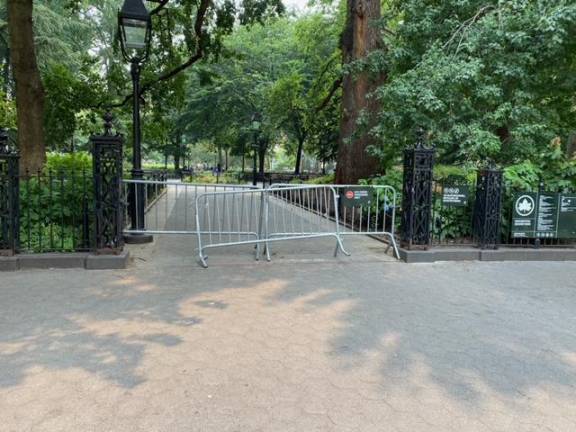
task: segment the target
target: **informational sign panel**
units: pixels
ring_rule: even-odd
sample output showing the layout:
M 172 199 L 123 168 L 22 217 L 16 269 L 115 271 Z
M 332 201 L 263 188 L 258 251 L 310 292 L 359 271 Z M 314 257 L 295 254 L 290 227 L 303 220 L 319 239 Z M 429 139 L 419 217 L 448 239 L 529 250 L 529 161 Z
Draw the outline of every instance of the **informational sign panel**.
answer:
M 559 204 L 558 231 L 558 238 L 576 238 L 576 194 L 572 194 L 570 195 L 563 195 L 560 197 Z
M 512 235 L 515 238 L 576 238 L 576 195 L 565 195 L 553 193 L 541 192 L 543 193 L 524 193 L 515 195 L 513 204 Z
M 540 193 L 538 196 L 538 209 L 536 217 L 536 227 L 535 238 L 556 238 L 558 229 L 558 194 Z
M 465 185 L 444 185 L 442 192 L 442 204 L 447 207 L 463 207 L 467 205 L 470 191 L 469 186 Z
M 370 204 L 372 195 L 372 188 L 368 187 L 351 187 L 344 190 L 341 196 L 342 204 L 346 207 L 351 208 L 365 206 Z
M 537 212 L 536 203 L 538 194 L 532 193 L 518 194 L 514 198 L 513 205 L 512 236 L 515 238 L 530 238 L 535 237 L 536 218 Z

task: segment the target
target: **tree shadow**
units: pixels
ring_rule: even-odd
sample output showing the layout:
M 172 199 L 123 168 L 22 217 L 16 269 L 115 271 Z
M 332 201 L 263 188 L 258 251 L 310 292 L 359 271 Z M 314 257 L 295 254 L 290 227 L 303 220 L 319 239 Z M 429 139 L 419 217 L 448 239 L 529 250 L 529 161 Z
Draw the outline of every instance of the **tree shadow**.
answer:
M 430 266 L 413 266 L 391 263 L 337 263 L 286 265 L 280 259 L 273 265 L 239 266 L 231 269 L 185 270 L 181 267 L 158 267 L 158 260 L 125 272 L 111 273 L 51 272 L 49 281 L 43 272 L 22 274 L 27 286 L 14 286 L 19 275 L 10 275 L 0 294 L 0 387 L 11 387 L 23 382 L 29 369 L 40 366 L 55 370 L 79 368 L 124 388 L 133 388 L 146 381 L 146 376 L 138 372 L 149 346 L 156 345 L 170 349 L 184 342 L 173 330 L 193 332 L 208 325 L 201 314 L 224 314 L 232 304 L 218 295 L 224 290 L 245 291 L 247 296 L 263 297 L 263 308 L 294 304 L 312 313 L 333 309 L 334 305 L 347 304 L 346 308 L 337 315 L 338 326 L 328 336 L 328 347 L 321 347 L 343 369 L 354 370 L 377 358 L 380 373 L 378 387 L 383 393 L 398 386 L 416 386 L 410 379 L 416 371 L 424 369 L 429 381 L 435 383 L 455 400 L 473 405 L 481 403 L 486 389 L 512 401 L 542 385 L 574 390 L 576 386 L 576 367 L 565 356 L 576 353 L 576 322 L 573 318 L 576 308 L 575 281 L 565 265 L 543 264 L 446 264 Z M 125 322 L 134 322 L 137 328 L 128 334 L 110 330 L 103 332 L 84 323 Z M 268 292 L 253 289 L 282 280 L 281 286 Z M 194 305 L 193 314 L 184 304 Z
M 538 386 L 549 386 L 573 393 L 576 389 L 576 323 L 573 318 L 576 307 L 576 283 L 570 272 L 554 271 L 567 267 L 548 263 L 544 265 L 504 263 L 468 265 L 453 263 L 432 266 L 364 265 L 344 266 L 332 272 L 328 283 L 296 283 L 272 297 L 269 301 L 289 303 L 305 297 L 310 312 L 343 302 L 351 306 L 340 317 L 341 327 L 330 338 L 329 353 L 343 369 L 354 369 L 374 358 L 379 358 L 381 379 L 379 385 L 383 392 L 400 385 L 410 387 L 410 378 L 424 370 L 429 379 L 457 401 L 469 404 L 479 404 L 488 390 L 508 400 L 520 399 Z

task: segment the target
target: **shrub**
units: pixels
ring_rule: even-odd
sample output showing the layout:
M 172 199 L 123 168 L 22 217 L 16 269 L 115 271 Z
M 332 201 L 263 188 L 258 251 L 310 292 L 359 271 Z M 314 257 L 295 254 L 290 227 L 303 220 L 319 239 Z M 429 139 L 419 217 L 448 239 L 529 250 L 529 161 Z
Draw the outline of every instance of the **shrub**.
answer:
M 92 232 L 93 204 L 92 157 L 87 153 L 62 154 L 52 153 L 48 155 L 46 166 L 43 171 L 23 178 L 20 183 L 20 236 L 22 248 L 28 251 L 41 252 L 56 250 L 61 251 L 72 251 L 81 246 L 87 248 L 85 231 Z

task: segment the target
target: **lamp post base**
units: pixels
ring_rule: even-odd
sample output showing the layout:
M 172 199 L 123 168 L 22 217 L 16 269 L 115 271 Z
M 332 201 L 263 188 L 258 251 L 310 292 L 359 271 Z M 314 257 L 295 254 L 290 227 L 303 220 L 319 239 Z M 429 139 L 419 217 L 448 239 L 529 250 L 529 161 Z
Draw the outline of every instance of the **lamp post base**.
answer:
M 126 244 L 146 244 L 151 243 L 154 241 L 154 237 L 152 235 L 148 234 L 139 234 L 132 233 L 124 235 L 124 240 Z

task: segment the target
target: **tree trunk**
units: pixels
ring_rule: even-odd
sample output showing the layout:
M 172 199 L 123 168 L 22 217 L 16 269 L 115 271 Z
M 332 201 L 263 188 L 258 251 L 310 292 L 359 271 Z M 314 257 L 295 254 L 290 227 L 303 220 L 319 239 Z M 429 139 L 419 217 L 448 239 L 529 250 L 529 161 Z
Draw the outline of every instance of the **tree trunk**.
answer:
M 222 159 L 223 161 L 222 154 L 222 147 L 219 145 L 218 144 L 217 150 L 218 154 L 217 161 L 217 166 L 219 170 L 222 168 Z
M 264 182 L 265 164 L 265 160 L 268 143 L 266 142 L 267 143 L 262 143 L 259 147 L 258 155 L 259 163 L 259 179 Z
M 374 144 L 374 140 L 364 131 L 357 131 L 357 121 L 362 109 L 370 115 L 369 127 L 374 121 L 374 116 L 378 111 L 378 105 L 374 99 L 368 99 L 369 94 L 385 81 L 386 75 L 372 76 L 367 72 L 345 74 L 343 79 L 342 112 L 336 174 L 336 183 L 343 184 L 355 184 L 360 178 L 367 178 L 378 173 L 380 169 L 380 164 L 377 158 L 367 153 L 367 147 Z M 381 38 L 376 25 L 381 16 L 380 0 L 347 0 L 347 21 L 342 37 L 343 64 L 348 64 L 364 58 L 372 51 L 381 48 Z
M 298 140 L 298 147 L 296 157 L 296 161 L 294 173 L 295 175 L 299 175 L 301 171 L 302 157 L 304 141 L 303 137 Z
M 44 128 L 44 90 L 36 58 L 33 28 L 33 0 L 8 0 L 8 22 L 10 37 L 12 72 L 15 83 L 16 104 L 17 110 L 18 144 L 21 156 L 20 163 L 22 172 L 34 172 L 42 168 L 46 159 Z

